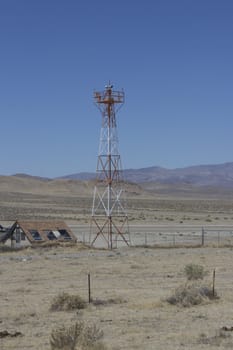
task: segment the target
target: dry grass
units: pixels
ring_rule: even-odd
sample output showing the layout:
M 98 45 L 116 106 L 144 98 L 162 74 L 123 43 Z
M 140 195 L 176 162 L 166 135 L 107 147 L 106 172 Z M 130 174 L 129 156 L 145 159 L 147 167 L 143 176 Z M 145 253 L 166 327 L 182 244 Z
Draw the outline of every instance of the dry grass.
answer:
M 92 300 L 92 304 L 96 306 L 107 306 L 113 304 L 119 304 L 126 303 L 126 301 L 121 298 L 112 298 L 108 299 L 105 299 L 107 300 L 101 299 L 96 299 Z
M 50 308 L 51 311 L 67 311 L 84 309 L 86 307 L 86 303 L 83 298 L 78 295 L 71 295 L 67 293 L 63 292 L 53 298 Z
M 200 344 L 206 345 L 208 346 L 209 345 L 214 348 L 215 347 L 220 347 L 223 349 L 232 349 L 233 347 L 233 343 L 232 334 L 221 329 L 219 330 L 217 330 L 214 335 L 206 335 L 205 333 L 201 333 L 198 339 L 197 343 Z
M 184 307 L 189 307 L 205 303 L 210 300 L 218 299 L 217 294 L 218 293 L 214 293 L 214 295 L 211 287 L 205 285 L 191 284 L 186 284 L 181 286 L 176 289 L 174 294 L 167 298 L 167 302 L 173 305 L 176 305 Z
M 103 337 L 103 331 L 98 328 L 95 324 L 91 325 L 87 325 L 83 322 L 79 321 L 70 326 L 64 325 L 51 331 L 50 342 L 51 350 L 86 350 L 105 350 L 107 349 L 105 345 L 101 340 Z
M 225 325 L 229 327 L 233 326 L 232 317 L 232 249 L 217 244 L 211 247 L 185 249 L 180 240 L 175 249 L 154 247 L 124 248 L 114 251 L 82 249 L 78 246 L 41 247 L 37 249 L 13 250 L 4 248 L 0 253 L 1 275 L 1 287 L 0 291 L 1 305 L 0 326 L 2 331 L 11 334 L 23 334 L 19 337 L 6 337 L 0 339 L 0 350 L 18 350 L 51 350 L 50 339 L 55 338 L 58 331 L 64 328 L 69 334 L 69 328 L 80 322 L 86 325 L 97 324 L 104 332 L 103 340 L 109 349 L 146 350 L 172 350 L 176 349 L 195 350 L 211 347 L 211 350 L 228 349 L 233 347 L 231 332 L 219 333 L 220 329 Z M 172 226 L 176 224 L 203 225 L 209 220 L 214 224 L 233 224 L 232 203 L 231 194 L 217 198 L 212 194 L 210 199 L 202 193 L 189 196 L 179 197 L 165 193 L 155 193 L 149 195 L 142 191 L 128 194 L 129 219 L 131 224 L 164 224 Z M 0 219 L 11 222 L 17 219 L 63 219 L 70 223 L 89 223 L 92 203 L 92 188 L 82 184 L 76 189 L 77 184 L 71 184 L 72 191 L 58 189 L 57 184 L 47 183 L 47 190 L 39 186 L 35 190 L 22 193 L 22 186 L 9 192 L 0 191 Z M 211 301 L 208 296 L 209 289 L 201 292 L 196 297 L 205 301 L 191 308 L 174 306 L 161 301 L 169 297 L 173 291 L 186 283 L 186 278 L 183 273 L 184 267 L 190 263 L 203 266 L 205 271 L 216 271 L 216 288 L 221 299 Z M 68 312 L 65 307 L 58 312 L 50 312 L 51 303 L 63 291 L 69 295 L 79 296 L 86 302 L 88 298 L 87 283 L 87 274 L 91 273 L 91 295 L 96 304 L 92 303 L 82 310 L 73 308 Z M 207 275 L 204 286 L 209 286 L 211 282 Z M 96 342 L 95 346 L 102 350 L 104 346 Z
M 183 348 L 189 350 L 202 350 L 205 339 L 200 340 L 200 334 L 205 334 L 207 341 L 211 342 L 211 350 L 219 349 L 214 342 L 214 337 L 219 329 L 223 326 L 232 326 L 232 287 L 231 282 L 233 278 L 232 263 L 232 251 L 228 248 L 164 249 L 130 248 L 126 247 L 112 252 L 104 250 L 76 250 L 76 247 L 54 247 L 44 251 L 31 249 L 15 252 L 7 252 L 0 254 L 1 272 L 1 310 L 0 325 L 2 331 L 8 331 L 11 335 L 18 331 L 23 335 L 17 338 L 11 337 L 0 338 L 0 348 L 4 350 L 50 349 L 50 338 L 53 330 L 70 327 L 77 322 L 83 322 L 87 325 L 95 324 L 105 332 L 103 340 L 109 349 L 128 349 L 163 350 L 166 343 L 166 350 L 171 350 Z M 201 291 L 201 296 L 194 296 L 195 305 L 199 297 L 202 302 L 190 308 L 175 306 L 160 301 L 170 296 L 172 292 L 185 283 L 186 279 L 182 271 L 191 260 L 195 264 L 203 266 L 206 271 L 211 271 L 216 267 L 216 288 L 220 296 L 218 300 L 211 300 L 208 296 L 210 288 Z M 91 294 L 93 299 L 101 302 L 89 304 L 85 309 L 72 309 L 66 312 L 66 307 L 58 312 L 51 312 L 50 307 L 53 300 L 63 291 L 69 295 L 77 295 L 87 301 L 88 297 L 87 282 L 87 274 L 91 273 Z M 208 275 L 202 285 L 208 286 L 211 281 Z M 220 337 L 221 345 L 231 341 Z

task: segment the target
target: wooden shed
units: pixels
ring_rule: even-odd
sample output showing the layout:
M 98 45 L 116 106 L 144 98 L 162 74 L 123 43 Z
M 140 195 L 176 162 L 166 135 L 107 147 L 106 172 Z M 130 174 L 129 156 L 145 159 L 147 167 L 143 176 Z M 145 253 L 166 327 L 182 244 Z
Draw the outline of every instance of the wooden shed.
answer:
M 37 244 L 54 241 L 63 242 L 71 242 L 75 243 L 77 240 L 75 236 L 71 230 L 68 226 L 64 221 L 25 221 L 17 220 L 6 232 L 1 238 L 1 242 L 5 243 L 9 240 L 14 243 L 18 246 L 23 245 L 27 242 L 31 244 Z

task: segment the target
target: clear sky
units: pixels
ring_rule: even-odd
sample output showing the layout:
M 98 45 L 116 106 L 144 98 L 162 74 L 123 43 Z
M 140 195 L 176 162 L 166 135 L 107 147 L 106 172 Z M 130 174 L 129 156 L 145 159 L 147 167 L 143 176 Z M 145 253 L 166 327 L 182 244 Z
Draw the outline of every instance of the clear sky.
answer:
M 96 167 L 101 121 L 100 113 L 93 103 L 93 90 L 103 90 L 109 79 L 116 89 L 125 89 L 126 103 L 117 116 L 120 151 L 124 168 L 138 168 L 156 165 L 169 168 L 182 167 L 191 165 L 220 163 L 233 161 L 233 0 L 227 0 L 30 0 L 0 0 L 0 95 L 1 149 L 0 174 L 27 173 L 33 175 L 53 177 L 84 171 L 95 171 Z

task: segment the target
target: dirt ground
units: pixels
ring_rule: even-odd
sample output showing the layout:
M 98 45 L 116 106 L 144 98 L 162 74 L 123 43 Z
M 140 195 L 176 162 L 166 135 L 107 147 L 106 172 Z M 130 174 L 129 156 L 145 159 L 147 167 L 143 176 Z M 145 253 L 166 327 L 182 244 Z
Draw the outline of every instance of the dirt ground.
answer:
M 50 332 L 62 325 L 72 325 L 78 320 L 83 320 L 88 324 L 96 324 L 104 333 L 104 341 L 109 350 L 126 349 L 165 350 L 196 349 L 233 349 L 233 312 L 233 263 L 231 246 L 223 247 L 217 245 L 198 248 L 185 248 L 169 247 L 165 248 L 123 247 L 113 251 L 83 248 L 79 245 L 72 247 L 42 248 L 0 252 L 0 295 L 1 301 L 0 324 L 0 350 L 50 350 Z M 132 191 L 128 198 L 129 225 L 167 225 L 171 226 L 176 225 L 228 225 L 230 230 L 233 225 L 233 193 L 190 193 L 183 196 L 156 193 L 151 196 Z M 78 184 L 64 182 L 62 189 L 56 184 L 50 182 L 36 186 L 34 179 L 30 188 L 26 187 L 26 180 L 14 179 L 16 186 L 2 181 L 0 196 L 0 223 L 12 222 L 17 219 L 31 220 L 60 219 L 72 225 L 85 225 L 89 223 L 92 201 L 92 197 L 75 193 Z M 190 263 L 202 265 L 207 273 L 204 280 L 205 285 L 211 285 L 213 270 L 216 269 L 216 288 L 219 299 L 206 302 L 203 304 L 185 308 L 167 303 L 166 298 L 172 295 L 176 288 L 187 283 L 183 268 Z M 65 292 L 88 299 L 87 277 L 89 272 L 91 276 L 91 293 L 93 300 L 99 300 L 99 305 L 90 304 L 82 311 L 63 311 L 55 312 L 50 310 L 51 303 L 58 294 Z M 78 192 L 86 191 L 82 183 Z M 221 327 L 227 327 L 228 331 L 222 331 Z
M 185 248 L 163 249 L 141 248 L 121 248 L 113 251 L 84 249 L 76 247 L 64 247 L 37 249 L 28 248 L 21 251 L 0 253 L 0 275 L 1 281 L 0 294 L 1 300 L 0 331 L 6 330 L 11 334 L 21 332 L 20 336 L 0 338 L 0 350 L 26 349 L 45 350 L 50 349 L 49 339 L 52 330 L 63 324 L 68 325 L 82 319 L 89 324 L 97 324 L 104 332 L 104 341 L 109 349 L 154 349 L 158 350 L 191 349 L 233 349 L 233 331 L 222 332 L 221 327 L 233 327 L 233 298 L 232 294 L 233 276 L 232 248 Z M 216 269 L 216 290 L 220 298 L 203 304 L 185 308 L 167 303 L 166 298 L 170 296 L 176 288 L 185 283 L 184 267 L 190 263 L 201 264 L 207 273 L 204 284 L 211 285 L 213 269 Z M 82 311 L 49 311 L 53 298 L 62 292 L 79 295 L 88 301 L 87 274 L 91 273 L 91 289 L 92 299 L 108 302 L 97 306 L 90 304 Z

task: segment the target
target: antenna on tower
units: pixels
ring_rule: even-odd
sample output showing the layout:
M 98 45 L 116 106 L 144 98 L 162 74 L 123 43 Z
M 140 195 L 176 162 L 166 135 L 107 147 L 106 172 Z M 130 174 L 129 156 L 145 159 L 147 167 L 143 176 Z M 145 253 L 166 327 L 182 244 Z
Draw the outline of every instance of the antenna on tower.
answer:
M 96 181 L 94 190 L 91 221 L 90 242 L 92 246 L 100 239 L 111 249 L 116 248 L 119 240 L 130 246 L 130 236 L 129 231 L 128 218 L 125 207 L 123 184 L 121 161 L 120 155 L 118 149 L 118 139 L 117 132 L 116 113 L 124 103 L 125 96 L 123 91 L 114 91 L 113 86 L 110 82 L 105 86 L 105 90 L 101 92 L 94 92 L 94 100 L 102 115 L 102 122 L 97 165 L 96 176 Z

